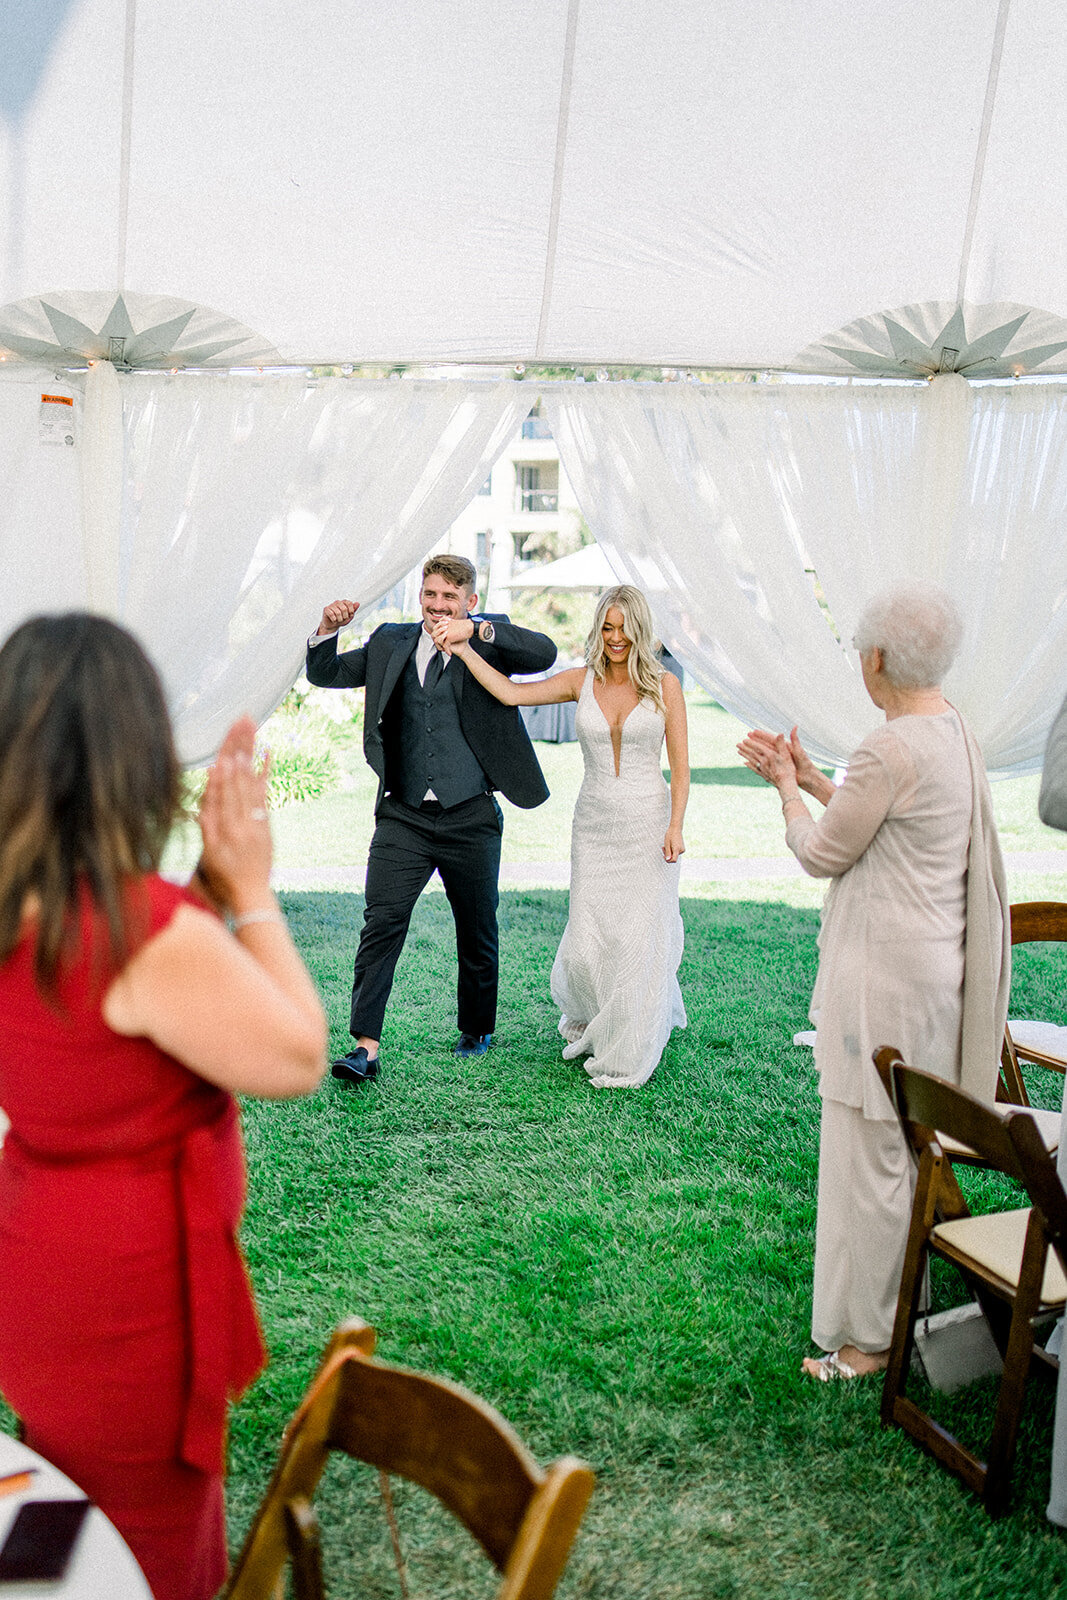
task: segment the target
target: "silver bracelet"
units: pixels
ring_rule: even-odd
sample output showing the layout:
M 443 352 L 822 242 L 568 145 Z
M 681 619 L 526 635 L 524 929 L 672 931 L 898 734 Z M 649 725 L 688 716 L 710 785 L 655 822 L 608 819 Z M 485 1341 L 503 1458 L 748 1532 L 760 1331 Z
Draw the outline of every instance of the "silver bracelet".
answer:
M 268 923 L 272 922 L 285 925 L 286 919 L 279 909 L 261 908 L 248 911 L 233 918 L 231 926 L 234 933 L 246 926 L 259 923 Z
M 799 790 L 794 794 L 787 796 L 781 800 L 781 804 L 783 815 L 785 811 L 785 807 L 793 801 L 797 801 L 803 804 L 801 795 Z

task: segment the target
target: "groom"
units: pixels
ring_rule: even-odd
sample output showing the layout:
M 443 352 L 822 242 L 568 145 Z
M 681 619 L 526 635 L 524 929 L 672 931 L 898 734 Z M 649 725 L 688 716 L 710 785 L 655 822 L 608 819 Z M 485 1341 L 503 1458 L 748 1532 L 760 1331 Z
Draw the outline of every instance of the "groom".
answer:
M 306 673 L 312 685 L 365 688 L 363 751 L 379 782 L 366 878 L 364 924 L 355 961 L 350 1028 L 356 1047 L 331 1065 L 334 1077 L 360 1084 L 377 1075 L 384 1012 L 415 902 L 435 869 L 440 873 L 455 921 L 458 962 L 458 1057 L 482 1055 L 489 1047 L 495 1023 L 498 976 L 497 903 L 502 814 L 492 792 L 498 789 L 517 806 L 530 809 L 547 799 L 548 790 L 518 711 L 494 700 L 460 664 L 437 651 L 430 632 L 442 620 L 466 623 L 475 649 L 504 674 L 546 671 L 555 661 L 556 648 L 545 635 L 512 625 L 505 616 L 474 617 L 476 569 L 464 558 L 442 554 L 425 562 L 420 595 L 422 622 L 380 625 L 361 648 L 337 654 L 337 633 L 353 619 L 359 603 L 341 599 L 326 605 L 316 634 L 309 640 Z

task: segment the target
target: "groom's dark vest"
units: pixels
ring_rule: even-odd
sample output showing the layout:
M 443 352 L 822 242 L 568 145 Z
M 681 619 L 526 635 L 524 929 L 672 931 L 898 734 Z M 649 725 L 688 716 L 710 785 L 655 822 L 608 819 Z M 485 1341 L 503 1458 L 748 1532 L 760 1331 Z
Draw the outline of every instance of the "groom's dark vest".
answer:
M 430 690 L 421 685 L 413 651 L 391 698 L 384 724 L 387 790 L 408 805 L 418 807 L 429 789 L 444 808 L 453 807 L 491 788 L 488 778 L 463 735 L 454 687 L 455 664 L 450 665 Z

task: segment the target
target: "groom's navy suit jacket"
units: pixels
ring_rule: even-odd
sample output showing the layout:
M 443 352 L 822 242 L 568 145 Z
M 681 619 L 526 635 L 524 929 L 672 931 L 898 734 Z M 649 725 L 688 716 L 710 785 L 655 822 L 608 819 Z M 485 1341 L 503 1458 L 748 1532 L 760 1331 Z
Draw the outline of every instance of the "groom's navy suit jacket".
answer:
M 390 700 L 417 645 L 422 622 L 380 625 L 361 648 L 337 653 L 337 634 L 308 649 L 306 673 L 311 684 L 328 687 L 365 687 L 363 747 L 366 759 L 379 780 L 376 813 L 386 788 L 386 760 L 383 728 L 390 713 Z M 543 803 L 549 793 L 518 709 L 501 704 L 483 688 L 458 659 L 450 663 L 446 675 L 456 696 L 462 733 L 492 785 L 517 807 L 529 809 Z M 471 646 L 493 666 L 507 675 L 545 672 L 556 659 L 556 647 L 545 635 L 513 625 L 505 616 L 477 616 L 473 621 L 491 620 L 496 631 L 493 643 L 482 643 L 475 632 Z

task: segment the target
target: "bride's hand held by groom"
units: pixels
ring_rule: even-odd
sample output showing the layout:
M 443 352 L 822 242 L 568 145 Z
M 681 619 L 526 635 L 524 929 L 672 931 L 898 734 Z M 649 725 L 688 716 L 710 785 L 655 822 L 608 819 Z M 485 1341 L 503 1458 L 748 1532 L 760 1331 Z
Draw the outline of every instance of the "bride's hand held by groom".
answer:
M 484 655 L 473 648 L 472 641 L 479 625 L 472 619 L 443 619 L 430 630 L 434 643 L 444 654 L 457 656 L 487 692 L 503 704 L 513 706 L 549 704 L 579 699 L 585 668 L 570 669 L 531 681 L 516 682 L 490 664 Z M 501 642 L 498 636 L 496 646 L 500 652 Z
M 475 631 L 475 623 L 471 617 L 465 618 L 445 618 L 436 623 L 431 632 L 431 636 L 436 647 L 446 655 L 463 655 L 462 646 L 469 643 Z
M 513 705 L 520 703 L 517 688 L 505 674 L 499 672 L 470 647 L 477 625 L 471 618 L 441 619 L 431 630 L 431 636 L 436 647 L 447 657 L 457 656 L 486 690 L 502 703 Z

